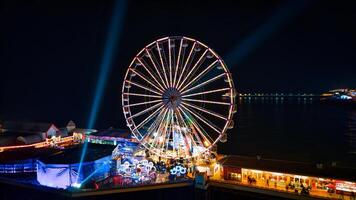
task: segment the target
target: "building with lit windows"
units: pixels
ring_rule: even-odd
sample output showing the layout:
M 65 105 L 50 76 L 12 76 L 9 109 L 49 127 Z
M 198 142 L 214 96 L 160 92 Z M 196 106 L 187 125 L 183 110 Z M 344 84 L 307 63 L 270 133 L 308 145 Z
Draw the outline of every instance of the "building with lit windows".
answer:
M 238 156 L 227 156 L 219 160 L 219 165 L 221 166 L 220 175 L 223 180 L 234 182 L 236 183 L 277 190 L 301 193 L 306 192 L 317 195 L 320 194 L 347 194 L 349 195 L 356 192 L 356 183 L 354 182 L 354 169 L 342 167 L 338 167 L 332 164 L 328 165 L 289 161 L 271 159 L 267 159 Z

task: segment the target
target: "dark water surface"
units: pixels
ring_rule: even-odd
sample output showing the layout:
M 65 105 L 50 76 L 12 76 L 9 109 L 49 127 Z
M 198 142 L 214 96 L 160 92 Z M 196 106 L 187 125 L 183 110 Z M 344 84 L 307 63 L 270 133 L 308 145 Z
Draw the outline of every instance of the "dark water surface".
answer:
M 219 143 L 218 148 L 219 152 L 225 154 L 246 155 L 253 156 L 260 155 L 267 158 L 314 162 L 325 162 L 338 161 L 342 164 L 356 166 L 356 112 L 355 105 L 350 105 L 328 104 L 317 99 L 303 98 L 286 98 L 282 99 L 266 98 L 243 98 L 238 100 L 239 108 L 235 121 L 235 128 L 228 133 L 228 141 L 224 144 Z

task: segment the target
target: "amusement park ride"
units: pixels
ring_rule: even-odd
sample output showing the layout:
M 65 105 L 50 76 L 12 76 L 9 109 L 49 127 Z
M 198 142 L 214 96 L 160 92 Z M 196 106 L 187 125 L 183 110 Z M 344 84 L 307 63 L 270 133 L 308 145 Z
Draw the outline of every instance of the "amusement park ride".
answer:
M 191 38 L 178 36 L 161 38 L 149 44 L 140 51 L 132 61 L 126 73 L 122 89 L 122 105 L 127 124 L 132 133 L 139 143 L 155 155 L 161 158 L 174 159 L 182 158 L 187 159 L 199 156 L 210 151 L 218 141 L 227 142 L 227 130 L 233 127 L 233 115 L 236 111 L 235 99 L 236 93 L 231 75 L 223 60 L 210 48 L 204 44 Z
M 89 183 L 95 183 L 95 187 L 116 181 L 125 184 L 149 182 L 165 182 L 177 178 L 184 178 L 189 172 L 193 176 L 194 170 L 205 168 L 209 172 L 212 165 L 213 151 L 218 141 L 227 142 L 227 130 L 233 127 L 233 115 L 236 111 L 235 99 L 236 93 L 231 74 L 222 59 L 211 48 L 196 40 L 187 37 L 176 36 L 159 39 L 149 44 L 140 51 L 132 61 L 125 75 L 122 90 L 122 105 L 127 124 L 132 134 L 128 133 L 128 138 L 120 136 L 120 131 L 111 130 L 101 131 L 75 128 L 75 124 L 71 122 L 65 129 L 66 134 L 62 137 L 54 137 L 34 144 L 10 147 L 1 147 L 0 151 L 16 154 L 18 150 L 25 150 L 33 147 L 42 152 L 54 147 L 61 151 L 57 154 L 50 155 L 24 162 L 0 165 L 0 173 L 24 173 L 28 171 L 35 172 L 37 181 L 42 186 L 61 188 L 90 188 Z M 58 129 L 55 135 L 63 132 Z M 83 156 L 77 156 L 79 150 Z M 32 170 L 27 170 L 27 164 Z
M 233 115 L 236 111 L 235 99 L 236 93 L 231 75 L 222 59 L 210 48 L 199 41 L 186 37 L 175 36 L 162 38 L 150 43 L 139 52 L 132 61 L 125 75 L 122 90 L 122 105 L 127 124 L 135 140 L 140 144 L 137 148 L 133 149 L 125 145 L 118 145 L 113 152 L 112 158 L 117 164 L 117 171 L 120 176 L 141 182 L 153 180 L 159 181 L 161 176 L 169 175 L 175 177 L 184 177 L 195 165 L 207 169 L 211 167 L 206 161 L 210 159 L 213 148 L 218 141 L 227 142 L 227 130 L 233 127 Z

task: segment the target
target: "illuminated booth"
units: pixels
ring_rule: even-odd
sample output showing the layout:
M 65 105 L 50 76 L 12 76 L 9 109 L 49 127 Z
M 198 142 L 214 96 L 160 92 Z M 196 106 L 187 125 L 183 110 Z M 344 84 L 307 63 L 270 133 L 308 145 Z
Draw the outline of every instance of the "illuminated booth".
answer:
M 272 159 L 265 159 L 258 157 L 257 158 L 241 156 L 227 156 L 217 161 L 222 167 L 221 179 L 234 182 L 238 184 L 243 184 L 275 189 L 283 191 L 288 191 L 301 193 L 304 192 L 312 194 L 329 193 L 345 194 L 350 195 L 356 192 L 356 183 L 352 181 L 352 177 L 354 177 L 354 171 L 350 168 L 339 168 L 336 166 L 326 166 L 314 165 L 311 163 L 287 161 Z M 328 177 L 332 175 L 335 177 Z
M 65 189 L 71 186 L 75 186 L 79 184 L 87 177 L 95 171 L 95 175 L 91 179 L 101 179 L 105 178 L 109 176 L 110 167 L 109 162 L 110 164 L 110 155 L 95 161 L 82 163 L 82 169 L 78 175 L 79 163 L 71 164 L 46 164 L 40 161 L 37 162 L 37 181 L 42 185 L 50 187 L 61 188 Z
M 110 175 L 112 146 L 108 145 L 88 144 L 86 153 L 88 154 L 84 157 L 84 161 L 80 164 L 81 155 L 82 149 L 78 148 L 69 149 L 57 154 L 44 158 L 39 159 L 37 162 L 37 180 L 40 184 L 45 186 L 64 189 L 70 187 L 70 186 L 75 187 L 81 184 L 87 183 L 92 181 L 99 180 L 106 178 Z

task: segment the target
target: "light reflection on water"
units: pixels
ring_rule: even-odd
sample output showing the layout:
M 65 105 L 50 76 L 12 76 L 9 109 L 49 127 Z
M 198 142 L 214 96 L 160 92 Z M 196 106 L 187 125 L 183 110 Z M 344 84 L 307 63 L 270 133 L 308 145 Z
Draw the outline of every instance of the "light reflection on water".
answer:
M 302 97 L 286 97 L 282 98 L 268 97 L 246 97 L 238 99 L 238 112 L 235 121 L 236 122 L 235 128 L 228 132 L 228 142 L 223 145 L 218 145 L 219 152 L 225 154 L 236 154 L 256 156 L 261 155 L 265 157 L 281 159 L 320 162 L 342 161 L 347 163 L 356 162 L 356 109 L 350 105 L 342 105 L 322 103 L 318 98 Z

